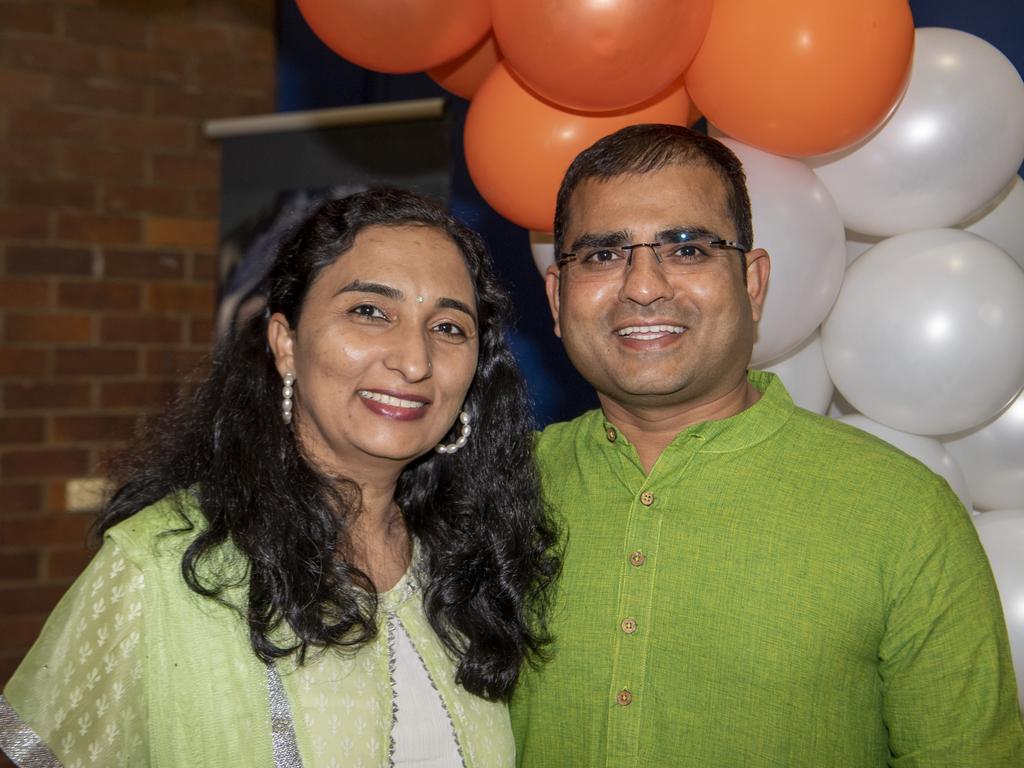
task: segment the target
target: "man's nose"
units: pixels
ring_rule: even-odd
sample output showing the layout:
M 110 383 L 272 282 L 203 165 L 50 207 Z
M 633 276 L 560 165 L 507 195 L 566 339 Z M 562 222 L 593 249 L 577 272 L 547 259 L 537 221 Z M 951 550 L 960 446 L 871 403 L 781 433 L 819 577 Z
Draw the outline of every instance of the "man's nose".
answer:
M 631 249 L 620 293 L 620 299 L 644 305 L 648 305 L 660 299 L 668 299 L 675 291 L 662 269 L 659 256 L 653 245 L 643 244 Z

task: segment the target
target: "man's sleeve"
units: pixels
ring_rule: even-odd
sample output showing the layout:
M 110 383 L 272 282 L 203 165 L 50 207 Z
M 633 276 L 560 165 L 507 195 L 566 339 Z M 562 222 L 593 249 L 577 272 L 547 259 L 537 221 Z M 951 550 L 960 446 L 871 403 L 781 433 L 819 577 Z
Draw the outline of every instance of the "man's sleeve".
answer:
M 937 478 L 920 497 L 920 520 L 908 527 L 906 543 L 893 549 L 895 561 L 887 567 L 888 622 L 880 650 L 880 669 L 884 699 L 884 715 L 890 736 L 891 765 L 900 768 L 928 768 L 962 766 L 1021 768 L 1024 764 L 1024 733 L 1005 623 L 993 575 L 970 518 L 948 486 Z

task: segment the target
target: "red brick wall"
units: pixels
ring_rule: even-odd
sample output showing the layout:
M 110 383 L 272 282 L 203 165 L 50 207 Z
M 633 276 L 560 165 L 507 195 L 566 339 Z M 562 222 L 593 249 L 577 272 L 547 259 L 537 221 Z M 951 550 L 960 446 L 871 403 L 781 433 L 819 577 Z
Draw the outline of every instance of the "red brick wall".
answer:
M 86 537 L 91 515 L 67 511 L 66 481 L 96 475 L 105 454 L 174 395 L 183 377 L 208 351 L 212 328 L 219 169 L 217 145 L 201 136 L 205 119 L 273 111 L 273 0 L 0 0 L 0 643 L 0 686 L 5 682 L 39 630 L 46 615 L 89 558 Z

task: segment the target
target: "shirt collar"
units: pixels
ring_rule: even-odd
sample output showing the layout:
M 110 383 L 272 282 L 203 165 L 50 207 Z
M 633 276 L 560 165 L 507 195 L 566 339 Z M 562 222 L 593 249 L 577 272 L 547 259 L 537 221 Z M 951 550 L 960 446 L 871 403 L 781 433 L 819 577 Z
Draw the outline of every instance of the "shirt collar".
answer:
M 698 441 L 701 452 L 723 453 L 745 449 L 767 439 L 786 423 L 795 409 L 792 399 L 782 383 L 774 373 L 761 371 L 747 371 L 748 381 L 763 394 L 758 402 L 737 414 L 724 419 L 708 421 L 693 425 L 680 432 L 666 450 L 671 451 Z M 600 431 L 595 430 L 594 439 L 605 445 L 630 446 L 628 441 L 607 418 L 595 421 L 595 427 L 600 426 Z M 608 437 L 614 433 L 616 438 L 612 440 Z

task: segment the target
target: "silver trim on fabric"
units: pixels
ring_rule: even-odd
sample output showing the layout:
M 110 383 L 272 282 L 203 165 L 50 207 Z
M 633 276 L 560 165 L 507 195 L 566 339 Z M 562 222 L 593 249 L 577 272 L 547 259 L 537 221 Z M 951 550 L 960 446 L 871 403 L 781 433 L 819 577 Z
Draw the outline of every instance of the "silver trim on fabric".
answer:
M 302 760 L 298 749 L 289 701 L 278 671 L 273 664 L 266 665 L 269 710 L 272 732 L 273 755 L 275 768 L 302 768 Z
M 391 694 L 391 726 L 389 735 L 388 758 L 388 768 L 394 768 L 394 756 L 396 749 L 395 732 L 397 725 L 398 704 L 395 674 L 397 667 L 397 655 L 395 629 L 394 623 L 397 619 L 393 614 L 389 614 L 386 621 L 387 635 L 388 669 L 388 675 Z
M 0 748 L 19 768 L 63 768 L 62 764 L 46 744 L 41 739 L 19 716 L 4 697 L 0 694 Z

